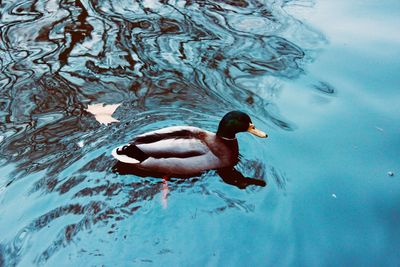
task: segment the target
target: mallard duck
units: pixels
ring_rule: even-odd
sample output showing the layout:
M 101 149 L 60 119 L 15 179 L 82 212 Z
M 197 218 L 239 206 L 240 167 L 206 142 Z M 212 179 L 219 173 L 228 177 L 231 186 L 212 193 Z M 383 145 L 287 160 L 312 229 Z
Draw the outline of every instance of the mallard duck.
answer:
M 238 163 L 239 149 L 236 134 L 240 132 L 249 132 L 261 138 L 266 138 L 267 134 L 255 128 L 250 118 L 247 114 L 240 111 L 231 111 L 222 118 L 219 124 L 217 132 L 215 133 L 199 128 L 190 126 L 177 126 L 169 127 L 153 131 L 137 136 L 128 144 L 115 148 L 112 152 L 113 157 L 119 161 L 138 169 L 145 171 L 162 174 L 168 176 L 188 176 L 197 174 L 208 170 L 219 169 L 224 169 L 232 167 Z

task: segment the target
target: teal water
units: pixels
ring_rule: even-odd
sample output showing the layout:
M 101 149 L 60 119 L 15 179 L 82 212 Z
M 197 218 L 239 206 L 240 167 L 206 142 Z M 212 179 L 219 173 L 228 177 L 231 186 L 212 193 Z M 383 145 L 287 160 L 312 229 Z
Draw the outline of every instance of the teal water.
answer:
M 384 266 L 398 266 L 400 262 L 400 161 L 400 60 L 400 3 L 396 1 L 229 1 L 55 1 L 1 1 L 0 41 L 0 143 L 0 266 Z M 191 179 L 168 182 L 168 195 L 160 179 L 115 174 L 111 170 L 115 162 L 110 155 L 111 149 L 130 140 L 135 135 L 166 126 L 188 124 L 214 131 L 222 114 L 235 108 L 249 113 L 257 127 L 270 134 L 265 141 L 246 134 L 239 135 L 241 158 L 238 168 L 244 175 L 266 180 L 267 187 L 249 187 L 243 190 L 225 183 L 212 171 Z M 121 104 L 113 116 L 121 121 L 103 126 L 85 109 L 94 103 Z

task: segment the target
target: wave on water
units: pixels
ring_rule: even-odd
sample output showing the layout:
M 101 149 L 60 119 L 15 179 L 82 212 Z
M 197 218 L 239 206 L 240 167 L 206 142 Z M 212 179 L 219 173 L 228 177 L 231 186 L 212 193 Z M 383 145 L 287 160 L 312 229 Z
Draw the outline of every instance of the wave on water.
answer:
M 23 207 L 11 217 L 0 219 L 0 225 L 8 225 L 26 212 L 28 218 L 10 229 L 0 245 L 0 266 L 5 262 L 12 267 L 25 259 L 21 255 L 34 254 L 28 263 L 44 264 L 55 252 L 71 243 L 80 231 L 88 231 L 96 224 L 108 225 L 108 231 L 112 233 L 120 221 L 130 216 L 160 192 L 160 182 L 151 180 L 119 179 L 110 170 L 112 162 L 108 152 L 117 145 L 129 141 L 129 136 L 172 124 L 193 124 L 213 130 L 226 110 L 242 109 L 264 125 L 283 130 L 294 130 L 294 126 L 279 114 L 279 108 L 274 100 L 279 90 L 279 80 L 297 79 L 304 71 L 304 66 L 315 58 L 316 53 L 326 41 L 319 32 L 287 13 L 285 9 L 288 5 L 312 3 L 312 1 L 268 0 L 214 1 L 192 0 L 181 1 L 155 0 L 132 1 L 116 0 L 56 0 L 42 1 L 30 0 L 0 1 L 0 163 L 6 175 L 0 179 L 0 211 L 7 215 L 20 197 L 33 202 L 48 201 L 53 205 L 29 211 L 30 205 Z M 86 109 L 92 103 L 122 104 L 114 114 L 121 122 L 102 127 Z M 38 241 L 40 233 L 60 219 L 64 218 L 51 240 L 35 253 L 29 244 Z M 169 190 L 192 190 L 196 193 L 208 179 L 195 179 L 173 183 Z M 251 206 L 218 192 L 212 195 L 227 203 L 220 209 L 237 208 L 251 211 Z M 268 168 L 250 158 L 247 163 L 256 168 L 255 174 L 263 176 Z M 334 94 L 334 90 L 328 83 L 317 83 L 316 89 L 326 94 Z M 286 187 L 283 180 L 277 181 L 279 187 Z M 6 232 L 2 226 L 0 232 Z

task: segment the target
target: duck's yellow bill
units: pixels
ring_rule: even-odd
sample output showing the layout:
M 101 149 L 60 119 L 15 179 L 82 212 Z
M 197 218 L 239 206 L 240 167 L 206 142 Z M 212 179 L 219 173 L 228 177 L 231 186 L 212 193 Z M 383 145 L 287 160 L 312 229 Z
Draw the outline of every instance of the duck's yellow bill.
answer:
M 247 131 L 256 136 L 261 137 L 259 138 L 264 138 L 268 137 L 268 135 L 262 131 L 255 128 L 254 124 L 251 123 L 249 126 L 249 127 Z

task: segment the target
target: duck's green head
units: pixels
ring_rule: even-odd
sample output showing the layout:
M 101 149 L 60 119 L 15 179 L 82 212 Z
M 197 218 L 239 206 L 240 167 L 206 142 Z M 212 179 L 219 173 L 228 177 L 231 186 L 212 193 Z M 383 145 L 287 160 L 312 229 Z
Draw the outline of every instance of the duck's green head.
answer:
M 239 111 L 231 111 L 224 116 L 220 121 L 217 133 L 219 137 L 230 139 L 234 139 L 236 134 L 240 132 L 249 132 L 259 137 L 264 138 L 268 137 L 268 135 L 260 130 L 256 129 L 250 118 L 246 113 Z

